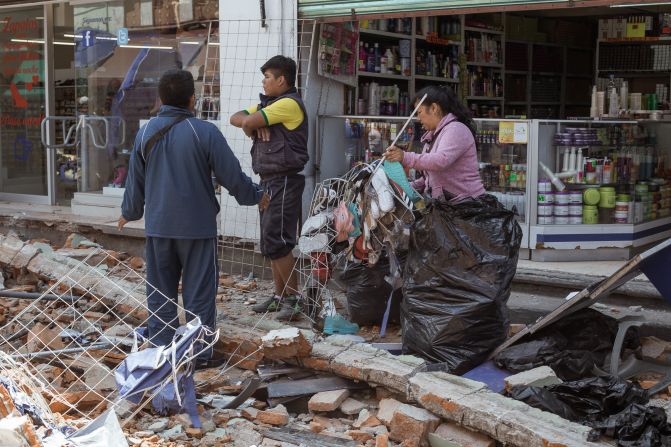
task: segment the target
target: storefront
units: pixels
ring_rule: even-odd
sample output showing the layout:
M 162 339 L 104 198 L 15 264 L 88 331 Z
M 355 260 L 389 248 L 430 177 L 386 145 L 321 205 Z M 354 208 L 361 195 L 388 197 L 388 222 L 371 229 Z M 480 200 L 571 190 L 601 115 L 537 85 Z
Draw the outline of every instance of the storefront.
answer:
M 571 260 L 626 259 L 650 244 L 671 236 L 671 165 L 671 113 L 669 109 L 669 89 L 671 78 L 671 2 L 666 5 L 624 1 L 560 2 L 404 2 L 364 1 L 340 2 L 300 0 L 299 9 L 305 16 L 320 17 L 318 64 L 319 77 L 343 100 L 318 116 L 317 157 L 321 179 L 343 174 L 353 163 L 374 159 L 395 136 L 409 112 L 416 92 L 428 84 L 451 85 L 476 118 L 478 151 L 482 183 L 507 207 L 515 211 L 524 230 L 523 253 L 532 260 Z M 420 125 L 413 126 L 400 139 L 419 151 Z
M 218 2 L 195 0 L 177 2 L 152 0 L 126 1 L 73 0 L 69 2 L 12 2 L 0 3 L 1 112 L 0 129 L 0 200 L 65 205 L 72 204 L 73 211 L 87 214 L 85 209 L 88 204 L 101 204 L 111 210 L 109 217 L 115 217 L 120 202 L 132 145 L 141 122 L 155 114 L 159 106 L 156 87 L 161 74 L 172 67 L 191 70 L 197 82 L 198 108 L 201 117 L 209 118 L 219 95 Z

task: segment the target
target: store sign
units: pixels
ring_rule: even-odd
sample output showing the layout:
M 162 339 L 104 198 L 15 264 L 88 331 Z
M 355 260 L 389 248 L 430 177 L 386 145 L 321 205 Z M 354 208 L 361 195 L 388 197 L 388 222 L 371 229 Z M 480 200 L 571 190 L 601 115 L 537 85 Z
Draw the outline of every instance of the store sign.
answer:
M 127 28 L 120 28 L 117 32 L 117 43 L 120 45 L 127 45 L 129 42 L 129 33 Z
M 502 144 L 526 144 L 528 141 L 528 123 L 522 122 L 511 122 L 501 121 L 499 124 L 499 130 L 498 141 Z
M 85 28 L 96 29 L 109 32 L 124 27 L 124 5 L 117 6 L 109 5 L 94 4 L 92 5 L 76 5 L 74 8 L 74 21 L 75 29 L 80 29 Z

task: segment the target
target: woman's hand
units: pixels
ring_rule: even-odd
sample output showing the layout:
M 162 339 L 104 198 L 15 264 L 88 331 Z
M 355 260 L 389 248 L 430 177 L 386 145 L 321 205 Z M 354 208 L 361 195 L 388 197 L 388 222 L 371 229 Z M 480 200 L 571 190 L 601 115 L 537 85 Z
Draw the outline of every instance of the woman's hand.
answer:
M 384 155 L 384 159 L 391 162 L 402 162 L 404 157 L 404 151 L 400 148 L 396 146 L 391 146 L 386 149 Z

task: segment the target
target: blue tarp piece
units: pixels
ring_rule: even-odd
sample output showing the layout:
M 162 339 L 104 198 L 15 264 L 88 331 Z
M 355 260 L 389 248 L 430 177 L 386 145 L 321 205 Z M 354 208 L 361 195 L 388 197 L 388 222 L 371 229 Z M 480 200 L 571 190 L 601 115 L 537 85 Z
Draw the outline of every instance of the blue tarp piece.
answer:
M 152 404 L 157 412 L 161 414 L 167 414 L 171 412 L 187 412 L 191 417 L 193 427 L 201 428 L 201 424 L 198 415 L 193 373 L 196 359 L 194 355 L 200 351 L 205 332 L 200 321 L 196 318 L 178 329 L 171 345 L 145 349 L 131 354 L 115 369 L 115 376 L 120 397 L 136 404 L 157 393 L 152 399 Z M 174 370 L 177 366 L 181 366 L 175 374 Z
M 464 374 L 462 377 L 480 382 L 485 383 L 490 390 L 497 393 L 502 393 L 505 388 L 504 380 L 508 377 L 512 375 L 512 373 L 504 369 L 498 367 L 492 360 L 488 360 Z
M 671 302 L 671 275 L 668 274 L 671 272 L 671 238 L 664 243 L 642 254 L 643 259 L 640 266 L 640 269 L 668 302 Z

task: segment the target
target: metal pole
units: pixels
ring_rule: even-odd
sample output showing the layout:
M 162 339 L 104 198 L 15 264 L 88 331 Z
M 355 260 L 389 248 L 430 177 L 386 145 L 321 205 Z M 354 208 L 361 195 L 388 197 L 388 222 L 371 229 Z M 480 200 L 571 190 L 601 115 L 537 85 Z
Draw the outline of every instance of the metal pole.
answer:
M 16 354 L 9 357 L 16 359 L 30 359 L 39 357 L 43 357 L 56 356 L 60 354 L 66 354 L 82 352 L 89 350 L 102 349 L 115 346 L 111 343 L 98 343 L 83 347 L 73 348 L 69 348 L 58 350 L 54 350 L 42 351 L 33 353 L 25 354 Z
M 0 297 L 6 298 L 27 299 L 34 299 L 36 300 L 41 299 L 47 301 L 55 301 L 62 300 L 68 302 L 74 302 L 80 299 L 82 297 L 68 296 L 65 297 L 51 294 L 45 294 L 33 292 L 26 292 L 6 290 L 0 290 Z

